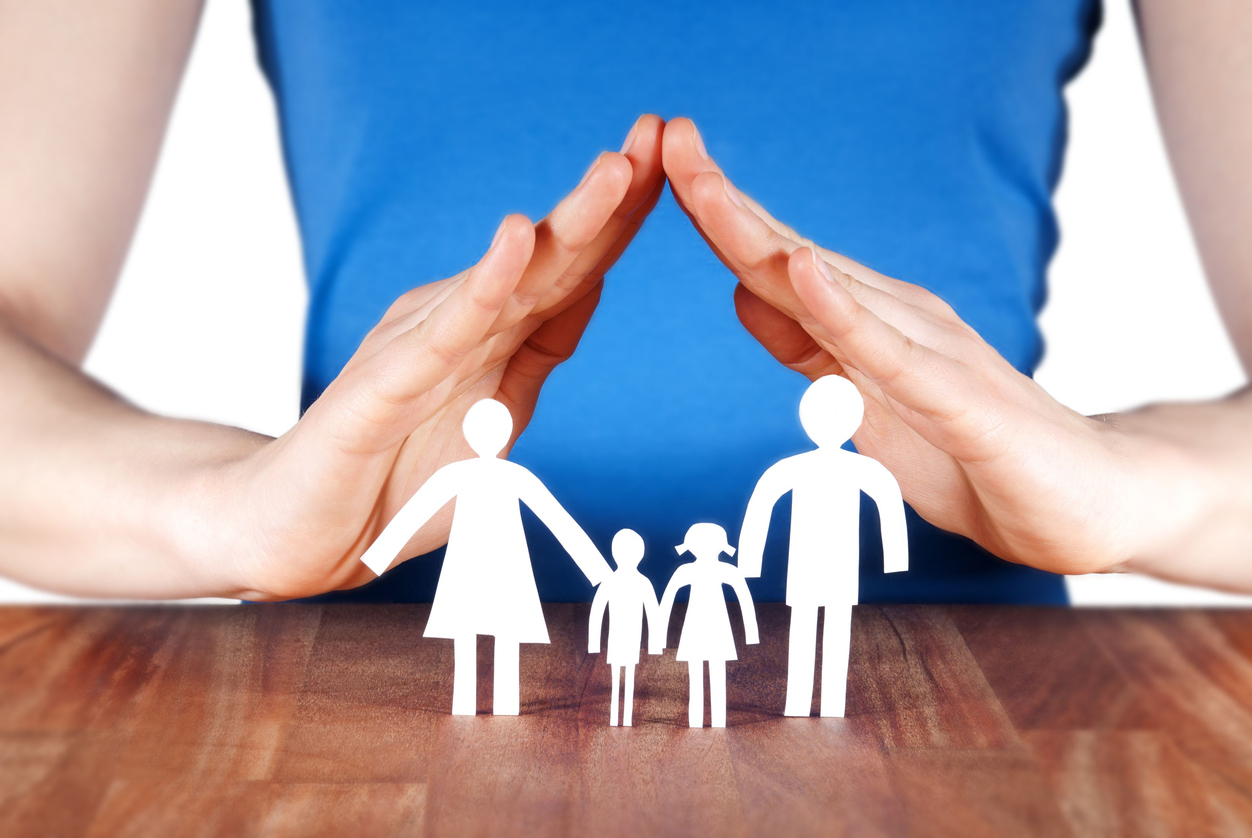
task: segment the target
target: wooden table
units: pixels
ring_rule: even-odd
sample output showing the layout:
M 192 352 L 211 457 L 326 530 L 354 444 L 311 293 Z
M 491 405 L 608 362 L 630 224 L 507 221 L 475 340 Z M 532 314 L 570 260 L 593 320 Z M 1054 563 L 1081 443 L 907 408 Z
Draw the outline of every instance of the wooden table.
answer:
M 1252 618 L 1247 611 L 1072 610 L 1001 607 L 859 606 L 855 612 L 847 719 L 782 719 L 787 608 L 760 606 L 762 645 L 744 649 L 729 671 L 729 728 L 691 730 L 686 725 L 687 675 L 672 649 L 639 665 L 634 728 L 608 728 L 609 667 L 586 650 L 586 605 L 546 606 L 552 645 L 523 647 L 522 716 L 450 717 L 451 642 L 421 638 L 428 606 L 269 605 L 228 607 L 0 608 L 0 835 L 127 834 L 569 834 L 591 838 L 622 834 L 884 834 L 888 835 L 1237 834 L 1252 831 Z M 490 709 L 490 640 L 480 640 L 479 710 Z

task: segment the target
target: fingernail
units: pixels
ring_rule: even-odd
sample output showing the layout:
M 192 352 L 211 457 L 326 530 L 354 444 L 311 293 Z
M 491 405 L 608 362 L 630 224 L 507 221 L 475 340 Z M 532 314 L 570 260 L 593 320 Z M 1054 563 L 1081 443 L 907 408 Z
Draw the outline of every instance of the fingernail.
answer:
M 577 186 L 582 186 L 596 169 L 601 161 L 601 156 L 598 156 L 586 172 Z
M 620 151 L 621 154 L 626 155 L 633 144 L 638 130 L 638 121 L 629 132 Z
M 696 151 L 699 156 L 706 161 L 710 160 L 700 133 L 697 129 L 693 129 L 693 143 Z
M 501 238 L 505 229 L 507 220 L 500 223 L 488 249 L 489 251 L 494 248 Z
M 723 182 L 724 190 L 728 198 L 732 203 L 741 208 L 747 207 L 742 197 L 737 188 L 730 184 L 729 180 L 723 176 Z
M 820 257 L 814 246 L 810 245 L 808 247 L 815 265 L 819 271 L 828 282 L 835 282 L 834 277 L 827 263 Z

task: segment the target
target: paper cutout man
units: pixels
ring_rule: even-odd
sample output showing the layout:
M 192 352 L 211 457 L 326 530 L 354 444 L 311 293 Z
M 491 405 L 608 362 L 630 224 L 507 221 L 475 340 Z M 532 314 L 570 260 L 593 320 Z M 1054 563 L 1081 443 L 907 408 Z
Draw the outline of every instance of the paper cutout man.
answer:
M 741 531 L 739 568 L 749 577 L 759 576 L 770 517 L 776 501 L 788 492 L 792 492 L 792 514 L 787 575 L 786 602 L 791 608 L 787 690 L 784 714 L 788 716 L 809 716 L 813 696 L 818 608 L 825 608 L 820 716 L 842 717 L 845 707 L 852 606 L 858 601 L 860 492 L 864 491 L 877 505 L 881 523 L 885 573 L 907 570 L 907 535 L 903 503 L 898 485 L 888 470 L 875 460 L 840 448 L 861 425 L 865 405 L 859 391 L 848 379 L 831 375 L 812 382 L 799 404 L 801 424 L 818 449 L 781 460 L 762 475 L 750 500 Z
M 617 569 L 599 585 L 591 606 L 588 636 L 588 651 L 593 654 L 600 652 L 603 617 L 607 607 L 609 621 L 607 659 L 612 671 L 612 689 L 609 726 L 617 726 L 619 713 L 618 694 L 622 683 L 622 726 L 632 726 L 632 716 L 635 667 L 638 663 L 645 615 L 648 623 L 649 649 L 650 654 L 660 654 L 664 646 L 664 625 L 660 620 L 659 606 L 652 582 L 636 569 L 644 554 L 644 541 L 631 529 L 622 529 L 613 537 L 612 552 Z
M 708 662 L 712 727 L 726 727 L 726 662 L 738 659 L 722 584 L 731 585 L 739 599 L 747 644 L 757 644 L 759 637 L 752 597 L 740 568 L 719 560 L 721 552 L 733 556 L 736 550 L 729 545 L 724 528 L 710 523 L 696 523 L 689 528 L 683 544 L 676 548 L 680 555 L 690 551 L 697 560 L 677 567 L 667 586 L 660 607 L 663 632 L 668 625 L 677 589 L 690 584 L 690 598 L 677 652 L 677 661 L 688 661 L 690 683 L 689 706 L 689 727 L 703 727 L 703 665 Z
M 424 636 L 453 639 L 454 647 L 453 715 L 476 714 L 476 635 L 495 636 L 493 710 L 496 715 L 518 715 L 520 702 L 519 686 L 520 643 L 549 643 L 548 636 L 521 519 L 519 503 L 525 503 L 552 532 L 594 586 L 612 571 L 589 537 L 529 470 L 498 456 L 511 438 L 513 423 L 507 408 L 497 400 L 485 399 L 475 403 L 463 417 L 463 434 L 477 457 L 450 464 L 436 471 L 390 522 L 361 560 L 380 575 L 409 541 L 412 535 L 449 501 L 457 501 L 445 557 Z

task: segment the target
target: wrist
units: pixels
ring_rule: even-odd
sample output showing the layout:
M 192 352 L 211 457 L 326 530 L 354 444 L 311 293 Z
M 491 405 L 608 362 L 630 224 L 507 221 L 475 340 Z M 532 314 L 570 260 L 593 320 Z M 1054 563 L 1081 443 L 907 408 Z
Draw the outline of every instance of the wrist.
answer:
M 1187 575 L 1180 567 L 1207 540 L 1214 515 L 1225 506 L 1229 494 L 1228 477 L 1220 459 L 1211 457 L 1189 438 L 1163 432 L 1135 416 L 1111 418 L 1123 436 L 1122 455 L 1126 465 L 1120 488 L 1127 508 L 1120 546 L 1108 570 L 1183 578 Z
M 154 528 L 160 531 L 164 547 L 177 564 L 188 591 L 178 596 L 212 596 L 246 598 L 255 591 L 248 568 L 256 552 L 255 539 L 249 537 L 247 475 L 255 457 L 271 439 L 239 429 L 198 423 L 188 423 L 189 448 L 178 466 L 169 470 L 160 502 L 153 510 Z

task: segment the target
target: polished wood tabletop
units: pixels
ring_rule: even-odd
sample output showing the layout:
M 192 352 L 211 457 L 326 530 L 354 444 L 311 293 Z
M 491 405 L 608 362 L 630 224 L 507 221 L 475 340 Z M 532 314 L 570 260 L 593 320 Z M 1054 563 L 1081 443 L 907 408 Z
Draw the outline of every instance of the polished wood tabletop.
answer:
M 857 606 L 854 619 L 846 719 L 783 719 L 788 611 L 781 605 L 758 606 L 762 645 L 744 648 L 729 668 L 727 729 L 687 727 L 687 673 L 672 651 L 682 614 L 676 611 L 666 655 L 641 659 L 632 729 L 608 727 L 609 669 L 602 655 L 586 654 L 587 605 L 545 605 L 552 643 L 522 648 L 522 716 L 491 717 L 491 640 L 480 640 L 478 717 L 451 717 L 452 643 L 422 638 L 428 605 L 287 605 L 202 607 L 0 607 L 0 835 L 562 834 L 592 837 L 653 834 L 806 835 L 1230 835 L 1252 832 L 1252 611 L 1094 610 L 972 606 Z

